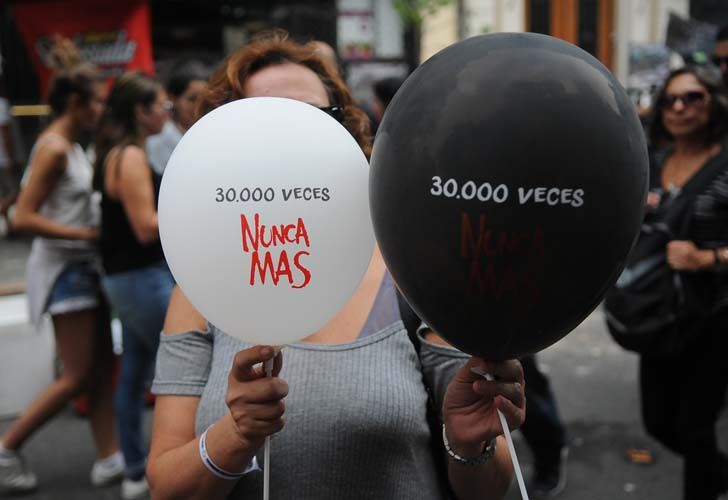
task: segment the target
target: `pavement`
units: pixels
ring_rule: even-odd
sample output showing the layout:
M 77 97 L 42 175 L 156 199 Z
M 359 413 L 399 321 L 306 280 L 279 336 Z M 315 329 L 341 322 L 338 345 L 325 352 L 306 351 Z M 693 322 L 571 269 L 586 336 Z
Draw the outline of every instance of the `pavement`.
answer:
M 680 500 L 682 467 L 680 460 L 648 437 L 643 431 L 639 418 L 639 401 L 637 383 L 637 357 L 622 350 L 610 338 L 606 331 L 601 311 L 597 310 L 574 331 L 558 343 L 539 354 L 540 366 L 550 377 L 570 439 L 570 455 L 567 469 L 568 483 L 558 500 Z M 30 500 L 71 499 L 119 499 L 119 485 L 97 490 L 90 485 L 88 475 L 95 455 L 85 421 L 68 408 L 30 439 L 23 451 L 30 465 L 39 477 L 40 484 L 37 493 L 21 497 Z M 21 280 L 28 243 L 0 239 L 0 284 Z M 526 477 L 530 471 L 531 456 L 519 433 L 515 431 L 514 440 L 518 456 Z M 654 458 L 651 464 L 633 463 L 626 454 L 629 448 L 648 449 Z M 728 416 L 725 411 L 717 429 L 722 449 L 728 451 Z M 522 499 L 514 482 L 506 500 Z M 147 411 L 144 420 L 148 437 L 150 431 L 151 411 Z M 8 427 L 10 420 L 0 420 L 0 432 Z M 275 499 L 275 486 L 271 489 L 271 498 Z

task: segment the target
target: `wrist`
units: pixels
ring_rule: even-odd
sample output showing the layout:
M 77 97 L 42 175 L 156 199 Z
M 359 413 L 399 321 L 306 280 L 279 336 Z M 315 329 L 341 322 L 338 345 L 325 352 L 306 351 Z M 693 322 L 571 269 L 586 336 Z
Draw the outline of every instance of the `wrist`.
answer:
M 488 443 L 484 441 L 472 442 L 464 442 L 454 441 L 450 439 L 448 433 L 448 442 L 450 447 L 453 452 L 462 457 L 470 459 L 479 457 L 485 449 Z
M 207 430 L 208 452 L 210 455 L 211 459 L 222 466 L 226 465 L 232 470 L 237 470 L 248 465 L 260 446 L 252 442 L 241 437 L 238 431 L 234 420 L 229 412 Z
M 444 409 L 442 425 L 444 435 L 442 440 L 447 442 L 451 450 L 460 456 L 465 457 L 479 457 L 490 442 L 487 440 L 468 440 L 467 437 L 463 437 L 461 432 L 462 426 L 452 422 L 448 411 Z
M 705 250 L 698 250 L 697 255 L 697 263 L 698 269 L 708 269 L 713 267 L 718 264 L 717 256 L 716 252 L 711 249 Z
M 78 240 L 87 241 L 91 240 L 93 235 L 93 231 L 89 228 L 85 227 L 75 227 L 72 234 L 74 239 Z
M 728 247 L 723 247 L 719 248 L 713 248 L 715 262 L 714 263 L 715 267 L 721 267 L 728 264 Z
M 256 439 L 244 434 L 238 426 L 230 411 L 228 411 L 218 423 L 224 430 L 225 439 L 230 440 L 232 446 L 237 449 L 254 453 L 263 445 L 264 439 Z
M 214 425 L 203 432 L 198 441 L 198 447 L 200 459 L 206 469 L 214 475 L 223 480 L 235 481 L 252 471 L 258 469 L 258 465 L 254 455 L 252 457 L 245 460 L 245 465 L 241 465 L 232 460 L 222 460 L 219 458 L 215 458 L 208 447 L 207 437 Z M 236 468 L 230 468 L 231 464 Z
M 445 450 L 452 461 L 458 464 L 464 465 L 475 466 L 484 464 L 494 455 L 496 446 L 496 437 L 487 442 L 483 441 L 475 442 L 450 442 L 445 424 L 442 427 L 442 437 Z

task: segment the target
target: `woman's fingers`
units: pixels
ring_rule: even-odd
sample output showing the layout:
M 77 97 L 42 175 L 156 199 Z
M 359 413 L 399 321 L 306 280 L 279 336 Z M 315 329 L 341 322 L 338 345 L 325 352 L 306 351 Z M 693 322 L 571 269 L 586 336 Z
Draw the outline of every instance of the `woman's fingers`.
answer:
M 274 403 L 260 404 L 251 404 L 246 407 L 246 417 L 247 417 L 253 420 L 266 421 L 275 420 L 282 417 L 285 412 L 285 405 L 283 401 L 278 401 Z
M 236 384 L 230 384 L 228 388 L 228 406 L 235 404 L 257 404 L 271 402 L 283 399 L 288 395 L 288 384 L 283 380 L 277 377 L 266 377 L 249 382 Z
M 522 384 L 517 382 L 513 383 L 509 383 L 494 381 L 488 381 L 483 379 L 473 382 L 473 390 L 485 399 L 494 399 L 499 396 L 505 398 L 518 407 L 525 406 L 525 397 Z
M 249 418 L 245 416 L 235 420 L 240 435 L 249 440 L 261 440 L 268 436 L 281 430 L 282 430 L 285 424 L 285 417 L 283 416 L 274 419 L 264 420 L 258 420 Z
M 473 381 L 489 375 L 500 381 L 509 382 L 523 382 L 523 370 L 519 360 L 509 360 L 501 362 L 490 362 L 473 356 L 468 362 L 469 370 L 474 374 Z
M 228 386 L 226 394 L 226 403 L 234 420 L 239 435 L 257 446 L 266 437 L 281 430 L 284 425 L 285 404 L 282 400 L 288 395 L 288 385 L 285 380 L 278 377 L 282 367 L 282 354 L 269 346 L 256 346 L 239 352 L 234 357 L 228 380 Z M 264 363 L 273 359 L 272 377 L 265 374 Z
M 275 353 L 272 347 L 268 346 L 256 346 L 241 351 L 236 354 L 233 360 L 233 365 L 230 373 L 231 377 L 240 382 L 250 381 L 265 376 L 264 371 L 261 371 L 261 367 L 254 366 L 269 360 L 273 358 Z M 277 360 L 277 364 L 282 365 L 282 357 Z M 278 371 L 281 370 L 279 365 Z
M 495 400 L 496 407 L 504 416 L 508 425 L 509 429 L 513 430 L 519 428 L 525 420 L 526 411 L 524 406 L 516 406 L 513 402 L 506 398 L 499 396 Z
M 274 377 L 279 375 L 282 368 L 283 360 L 283 355 L 282 350 L 279 349 L 274 359 L 274 364 L 272 372 L 272 376 L 274 376 Z

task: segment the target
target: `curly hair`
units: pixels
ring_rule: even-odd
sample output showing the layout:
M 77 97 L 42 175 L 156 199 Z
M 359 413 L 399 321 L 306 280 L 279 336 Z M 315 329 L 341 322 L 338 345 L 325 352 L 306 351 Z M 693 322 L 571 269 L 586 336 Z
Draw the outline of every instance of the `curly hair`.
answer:
M 664 99 L 668 87 L 674 78 L 684 74 L 692 74 L 707 91 L 711 95 L 708 125 L 703 135 L 706 145 L 725 141 L 728 134 L 728 91 L 721 81 L 720 75 L 704 66 L 686 66 L 670 73 L 656 97 L 655 102 L 659 103 Z M 661 146 L 673 142 L 673 137 L 665 127 L 662 119 L 663 111 L 659 105 L 654 105 L 650 119 L 649 134 L 650 143 L 654 146 Z
M 322 60 L 314 43 L 302 44 L 289 39 L 287 33 L 280 31 L 275 31 L 261 35 L 232 54 L 215 72 L 210 79 L 207 91 L 202 95 L 197 114 L 201 116 L 226 103 L 246 97 L 243 89 L 248 78 L 258 71 L 270 66 L 288 63 L 299 64 L 311 70 L 318 76 L 327 92 L 331 104 L 342 106 L 344 118 L 343 124 L 352 135 L 368 158 L 371 153 L 371 136 L 369 120 L 366 114 L 354 104 L 353 98 L 340 75 Z

